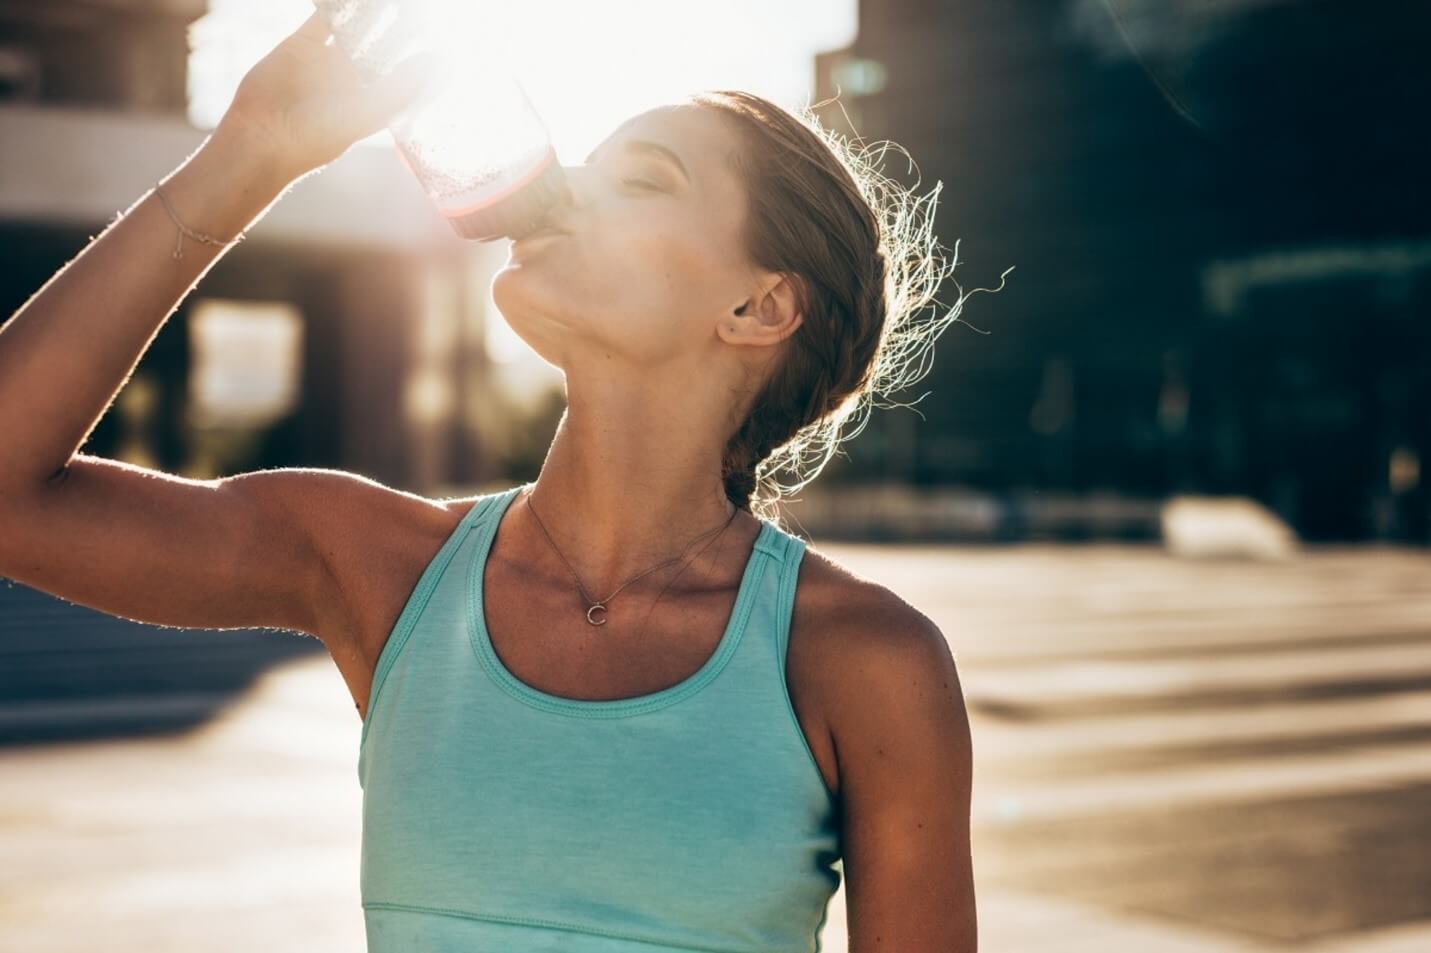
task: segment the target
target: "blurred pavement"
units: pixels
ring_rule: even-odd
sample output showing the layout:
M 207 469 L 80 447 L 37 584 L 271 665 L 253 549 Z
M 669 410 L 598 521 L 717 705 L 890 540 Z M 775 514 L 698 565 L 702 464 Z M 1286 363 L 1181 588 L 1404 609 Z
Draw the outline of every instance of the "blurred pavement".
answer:
M 829 555 L 893 588 L 940 624 L 955 650 L 975 729 L 974 847 L 982 951 L 1225 953 L 1296 949 L 1325 953 L 1389 953 L 1431 948 L 1431 626 L 1431 563 L 1422 550 L 1312 548 L 1283 563 L 1177 561 L 1156 548 L 1124 545 L 979 547 L 822 545 Z M 0 928 L 6 949 L 45 951 L 297 950 L 352 951 L 364 948 L 358 893 L 360 806 L 355 757 L 361 724 L 327 656 L 309 654 L 272 669 L 213 720 L 180 735 L 0 748 Z M 830 953 L 846 949 L 843 888 L 832 901 L 823 948 Z

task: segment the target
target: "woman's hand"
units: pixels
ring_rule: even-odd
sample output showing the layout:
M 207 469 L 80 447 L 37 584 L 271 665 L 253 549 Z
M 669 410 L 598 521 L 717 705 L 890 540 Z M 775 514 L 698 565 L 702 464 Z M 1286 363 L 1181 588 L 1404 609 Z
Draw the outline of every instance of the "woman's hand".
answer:
M 425 88 L 438 72 L 435 58 L 417 57 L 393 70 L 391 74 L 369 86 L 339 47 L 332 42 L 326 21 L 316 12 L 247 72 L 219 125 L 267 152 L 265 156 L 289 182 L 334 160 L 356 142 L 381 129 Z

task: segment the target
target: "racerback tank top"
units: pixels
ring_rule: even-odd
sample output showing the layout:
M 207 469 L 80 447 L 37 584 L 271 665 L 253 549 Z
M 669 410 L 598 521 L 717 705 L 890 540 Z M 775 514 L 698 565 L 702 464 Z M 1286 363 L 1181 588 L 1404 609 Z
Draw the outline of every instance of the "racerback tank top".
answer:
M 785 679 L 785 655 L 803 541 L 765 520 L 751 551 L 720 644 L 699 670 L 681 682 L 651 694 L 613 700 L 578 700 L 542 692 L 517 679 L 498 658 L 484 624 L 483 573 L 499 521 L 523 486 L 481 496 L 427 565 L 379 655 L 360 741 L 358 772 L 363 791 L 360 889 L 369 953 L 549 953 L 651 953 L 698 950 L 720 953 L 819 953 L 827 906 L 843 876 L 837 807 L 795 717 Z

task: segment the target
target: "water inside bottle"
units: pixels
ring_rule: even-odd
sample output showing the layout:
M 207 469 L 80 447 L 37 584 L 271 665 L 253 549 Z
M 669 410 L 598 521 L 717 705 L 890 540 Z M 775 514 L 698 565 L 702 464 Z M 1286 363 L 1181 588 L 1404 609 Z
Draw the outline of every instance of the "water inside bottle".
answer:
M 328 23 L 337 43 L 366 77 L 381 77 L 412 56 L 435 52 L 445 61 L 442 81 L 391 121 L 389 127 L 402 162 L 416 176 L 439 211 L 462 237 L 486 240 L 527 230 L 564 189 L 563 175 L 546 128 L 499 49 L 498 37 L 453 35 L 445 27 L 439 5 L 427 0 L 399 4 L 396 0 L 312 0 Z

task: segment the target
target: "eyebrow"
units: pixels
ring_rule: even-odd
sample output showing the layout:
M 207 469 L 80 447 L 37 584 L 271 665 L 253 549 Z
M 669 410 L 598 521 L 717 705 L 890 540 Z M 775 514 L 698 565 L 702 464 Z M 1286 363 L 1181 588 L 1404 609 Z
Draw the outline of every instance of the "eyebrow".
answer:
M 690 172 L 677 154 L 669 148 L 659 143 L 650 140 L 638 139 L 631 139 L 624 142 L 621 147 L 628 152 L 638 152 L 657 156 L 663 158 L 672 164 L 678 169 L 689 184 L 692 180 Z M 585 158 L 585 164 L 591 164 L 601 149 L 600 145 Z

